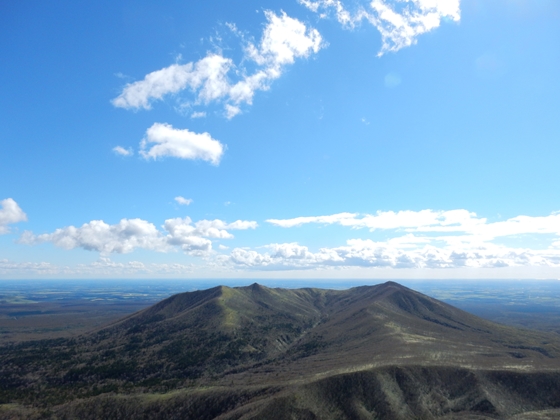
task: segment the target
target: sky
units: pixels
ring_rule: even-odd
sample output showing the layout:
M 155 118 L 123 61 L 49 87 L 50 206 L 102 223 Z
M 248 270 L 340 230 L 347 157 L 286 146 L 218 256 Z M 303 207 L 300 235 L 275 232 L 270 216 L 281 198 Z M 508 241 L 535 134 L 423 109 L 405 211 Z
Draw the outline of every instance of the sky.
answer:
M 560 1 L 551 0 L 266 0 L 257 2 L 120 0 L 88 2 L 6 0 L 0 6 L 0 279 L 83 278 L 145 278 L 560 279 Z

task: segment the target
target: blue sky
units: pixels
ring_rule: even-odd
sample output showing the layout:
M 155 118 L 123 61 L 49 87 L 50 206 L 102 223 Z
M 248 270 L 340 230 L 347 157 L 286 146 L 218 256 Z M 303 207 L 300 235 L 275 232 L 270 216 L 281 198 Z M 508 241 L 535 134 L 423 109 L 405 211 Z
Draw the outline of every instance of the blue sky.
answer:
M 560 4 L 555 0 L 303 0 L 258 2 L 194 1 L 4 2 L 0 8 L 1 95 L 0 105 L 0 278 L 252 278 L 560 278 L 560 81 Z

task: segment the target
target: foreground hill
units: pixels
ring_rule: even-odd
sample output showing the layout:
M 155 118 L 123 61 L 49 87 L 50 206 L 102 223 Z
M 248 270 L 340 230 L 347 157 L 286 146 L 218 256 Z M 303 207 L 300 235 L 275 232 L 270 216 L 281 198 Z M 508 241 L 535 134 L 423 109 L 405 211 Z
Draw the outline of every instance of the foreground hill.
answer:
M 0 348 L 0 403 L 7 404 L 0 411 L 7 417 L 54 416 L 58 418 L 118 418 L 131 417 L 154 418 L 267 418 L 274 419 L 385 418 L 402 419 L 425 418 L 503 418 L 515 415 L 528 418 L 559 418 L 560 411 L 560 342 L 555 334 L 521 330 L 492 323 L 392 282 L 376 286 L 365 286 L 342 291 L 315 289 L 270 289 L 257 284 L 238 288 L 221 287 L 176 295 L 100 330 L 73 339 L 44 341 Z

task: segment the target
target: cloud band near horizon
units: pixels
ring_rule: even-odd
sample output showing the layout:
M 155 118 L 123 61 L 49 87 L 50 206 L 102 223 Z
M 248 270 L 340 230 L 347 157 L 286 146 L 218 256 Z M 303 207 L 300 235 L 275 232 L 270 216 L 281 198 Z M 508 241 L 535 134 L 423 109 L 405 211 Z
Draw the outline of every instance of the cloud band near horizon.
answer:
M 58 229 L 51 233 L 35 234 L 26 230 L 17 241 L 21 244 L 34 245 L 49 243 L 66 250 L 79 249 L 98 252 L 103 259 L 112 254 L 127 254 L 139 249 L 160 252 L 181 250 L 189 256 L 202 258 L 199 268 L 206 266 L 228 272 L 241 270 L 254 271 L 311 270 L 360 268 L 411 269 L 493 268 L 516 267 L 560 267 L 560 211 L 546 216 L 518 216 L 501 221 L 492 222 L 464 209 L 441 211 L 427 209 L 419 211 L 379 211 L 375 214 L 339 213 L 333 215 L 300 217 L 289 219 L 267 219 L 268 223 L 278 227 L 293 228 L 309 225 L 337 225 L 355 230 L 366 229 L 373 234 L 379 230 L 390 232 L 390 239 L 348 238 L 343 245 L 332 247 L 320 247 L 315 251 L 297 241 L 285 243 L 269 243 L 255 248 L 236 245 L 230 252 L 227 246 L 218 246 L 217 251 L 213 247 L 213 240 L 233 240 L 232 230 L 254 230 L 259 226 L 256 221 L 240 220 L 230 223 L 218 219 L 193 222 L 189 217 L 167 219 L 159 230 L 153 223 L 140 219 L 123 219 L 112 225 L 100 220 L 94 220 L 79 227 L 69 226 Z M 2 223 L 22 221 L 27 219 L 20 207 L 11 199 L 0 201 L 3 205 L 0 217 Z M 539 246 L 509 246 L 501 242 L 509 237 L 543 238 Z M 53 265 L 47 262 L 22 264 L 19 269 L 34 271 L 53 270 Z M 3 260 L 4 268 L 17 266 L 7 260 Z M 104 269 L 110 270 L 112 265 L 103 263 Z M 181 197 L 180 203 L 190 201 Z

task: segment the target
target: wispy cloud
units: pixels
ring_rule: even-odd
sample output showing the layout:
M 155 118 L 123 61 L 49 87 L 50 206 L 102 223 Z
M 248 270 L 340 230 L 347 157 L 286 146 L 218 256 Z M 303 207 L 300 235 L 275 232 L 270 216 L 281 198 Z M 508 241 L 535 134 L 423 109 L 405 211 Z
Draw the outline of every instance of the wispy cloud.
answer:
M 287 219 L 268 219 L 267 222 L 277 226 L 287 228 L 300 226 L 306 224 L 336 224 L 356 229 L 366 228 L 372 231 L 379 230 L 401 230 L 407 232 L 440 233 L 456 233 L 467 234 L 485 240 L 489 240 L 501 237 L 524 234 L 551 234 L 560 235 L 560 213 L 553 213 L 547 216 L 518 216 L 502 221 L 489 223 L 486 218 L 477 217 L 476 213 L 461 209 L 446 211 L 437 211 L 428 209 L 419 211 L 379 211 L 375 214 L 340 213 L 326 216 L 310 216 Z
M 455 21 L 460 21 L 460 0 L 383 0 L 359 1 L 353 4 L 352 10 L 348 7 L 347 3 L 340 0 L 298 0 L 302 4 L 314 12 L 319 13 L 321 17 L 326 17 L 333 13 L 338 21 L 346 28 L 353 28 L 363 21 L 370 22 L 382 35 L 382 47 L 378 54 L 380 56 L 388 52 L 395 52 L 405 47 L 415 44 L 419 36 L 440 26 L 442 19 L 449 19 Z
M 267 21 L 260 43 L 247 42 L 244 46 L 244 59 L 236 66 L 231 58 L 224 57 L 221 52 L 213 52 L 198 61 L 184 64 L 175 64 L 148 74 L 143 80 L 127 84 L 119 96 L 112 101 L 114 106 L 129 109 L 150 109 L 154 101 L 161 100 L 168 95 L 175 94 L 188 89 L 194 94 L 194 105 L 207 105 L 214 102 L 222 103 L 224 107 L 224 116 L 231 118 L 240 113 L 242 104 L 251 104 L 256 91 L 269 89 L 271 82 L 281 76 L 286 66 L 294 63 L 296 58 L 304 58 L 318 52 L 323 45 L 322 37 L 317 30 L 308 27 L 297 19 L 290 17 L 283 12 L 278 15 L 270 11 L 264 11 Z M 244 66 L 244 62 L 253 64 L 256 69 L 250 73 Z M 202 116 L 202 112 L 196 112 L 190 116 Z M 230 78 L 237 78 L 237 82 L 232 82 Z
M 192 119 L 205 118 L 206 116 L 206 112 L 193 112 L 190 116 Z
M 0 201 L 0 234 L 6 234 L 10 232 L 8 225 L 18 223 L 23 221 L 27 221 L 27 216 L 15 201 L 11 197 Z
M 193 201 L 192 199 L 187 199 L 181 196 L 178 196 L 173 199 L 179 204 L 182 205 L 186 205 L 186 206 L 190 205 Z
M 204 133 L 200 134 L 192 132 L 187 129 L 175 129 L 170 124 L 154 123 L 147 131 L 145 136 L 140 145 L 140 154 L 146 159 L 156 159 L 162 157 L 174 157 L 182 159 L 189 159 L 193 160 L 198 159 L 210 162 L 215 165 L 218 165 L 223 154 L 225 147 L 219 141 L 212 138 L 209 133 Z
M 115 154 L 123 156 L 130 156 L 134 154 L 133 150 L 130 148 L 127 149 L 120 146 L 117 146 L 112 149 Z

